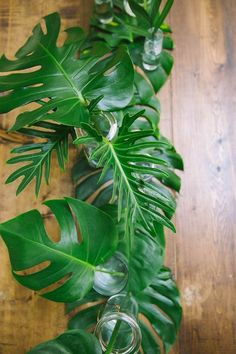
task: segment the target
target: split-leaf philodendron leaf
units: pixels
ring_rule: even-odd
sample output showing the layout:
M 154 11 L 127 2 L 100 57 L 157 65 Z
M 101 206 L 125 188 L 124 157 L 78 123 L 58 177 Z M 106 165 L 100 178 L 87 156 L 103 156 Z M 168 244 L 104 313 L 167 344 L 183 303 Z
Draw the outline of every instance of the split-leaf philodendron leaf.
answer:
M 70 198 L 66 198 L 63 200 L 53 200 L 45 202 L 55 215 L 61 230 L 59 242 L 54 242 L 48 235 L 45 229 L 42 216 L 37 210 L 30 211 L 0 225 L 0 233 L 8 248 L 14 277 L 23 285 L 31 289 L 38 291 L 43 291 L 42 296 L 54 301 L 69 302 L 82 298 L 90 291 L 93 286 L 94 274 L 96 266 L 111 257 L 117 246 L 117 231 L 112 219 L 105 213 L 93 206 L 81 201 Z M 31 271 L 29 275 L 22 272 L 30 268 L 44 264 L 43 269 Z M 81 235 L 82 241 L 79 240 L 75 220 L 78 222 Z M 49 287 L 56 284 L 56 289 L 52 290 Z
M 164 22 L 173 4 L 173 0 L 161 1 L 152 1 L 143 5 L 139 4 L 134 0 L 128 0 L 129 6 L 133 13 L 132 15 L 126 11 L 126 6 L 124 6 L 124 1 L 119 0 L 115 0 L 116 10 L 115 15 L 112 22 L 105 24 L 101 23 L 95 15 L 90 22 L 94 30 L 91 35 L 91 40 L 102 40 L 108 44 L 112 49 L 123 43 L 128 43 L 130 53 L 133 63 L 143 70 L 154 88 L 155 92 L 158 92 L 167 80 L 171 72 L 173 66 L 174 60 L 172 56 L 168 51 L 174 49 L 174 44 L 172 38 L 165 33 L 167 32 L 171 32 L 171 28 L 166 24 Z M 164 33 L 163 49 L 159 58 L 159 65 L 155 70 L 149 71 L 144 68 L 142 64 L 142 56 L 144 49 L 144 40 L 151 35 L 151 31 L 156 31 L 160 28 Z M 164 8 L 160 11 L 161 2 Z
M 180 178 L 171 170 L 173 168 L 183 169 L 183 164 L 181 156 L 177 153 L 171 144 L 165 139 L 157 137 L 155 132 L 151 129 L 140 130 L 136 129 L 132 129 L 133 124 L 142 116 L 142 111 L 133 116 L 125 115 L 122 122 L 117 138 L 112 141 L 105 139 L 99 139 L 96 134 L 93 137 L 97 143 L 97 147 L 91 156 L 91 159 L 97 157 L 98 161 L 98 166 L 103 168 L 100 180 L 107 177 L 108 172 L 111 168 L 113 172 L 113 199 L 118 196 L 118 221 L 125 210 L 125 233 L 129 239 L 137 228 L 141 227 L 147 236 L 156 238 L 162 247 L 163 245 L 163 237 L 159 233 L 159 225 L 167 226 L 174 231 L 174 226 L 170 220 L 172 217 L 176 207 L 176 203 L 173 195 L 167 187 L 179 192 L 180 187 Z M 75 143 L 78 144 L 84 143 L 84 137 L 76 139 Z M 91 130 L 88 135 L 93 133 Z
M 54 339 L 40 344 L 28 352 L 26 354 L 102 354 L 102 350 L 100 345 L 96 337 L 89 333 L 85 332 L 81 330 L 71 330 L 66 332 Z
M 35 194 L 38 195 L 42 180 L 43 175 L 45 176 L 45 180 L 48 185 L 49 181 L 50 176 L 52 153 L 56 151 L 59 166 L 63 170 L 68 159 L 69 145 L 69 136 L 75 137 L 75 133 L 72 127 L 59 124 L 55 124 L 51 122 L 39 122 L 30 128 L 23 128 L 19 130 L 19 132 L 30 137 L 44 139 L 44 141 L 36 141 L 32 143 L 23 145 L 12 150 L 11 153 L 18 154 L 6 162 L 9 164 L 19 164 L 26 163 L 25 165 L 21 166 L 8 177 L 6 181 L 7 184 L 12 182 L 19 178 L 23 177 L 17 189 L 16 193 L 17 195 L 26 188 L 31 181 L 35 178 Z
M 163 266 L 159 273 L 153 281 L 151 285 L 144 290 L 134 295 L 139 307 L 139 323 L 142 334 L 142 349 L 145 354 L 162 354 L 162 347 L 164 349 L 164 353 L 168 353 L 175 341 L 178 329 L 180 325 L 182 314 L 179 292 L 173 279 L 170 270 Z M 92 290 L 83 300 L 67 305 L 68 312 L 71 318 L 69 324 L 69 329 L 80 329 L 87 330 L 95 327 L 98 315 L 107 299 Z M 80 306 L 86 304 L 88 306 Z
M 0 72 L 7 73 L 0 77 L 0 92 L 6 93 L 0 99 L 0 113 L 6 113 L 18 107 L 26 105 L 26 110 L 18 116 L 17 121 L 11 130 L 17 130 L 25 126 L 44 120 L 53 120 L 68 125 L 79 127 L 81 123 L 89 121 L 89 111 L 88 106 L 90 101 L 99 96 L 103 96 L 98 104 L 99 108 L 104 110 L 119 109 L 126 106 L 131 99 L 133 92 L 133 66 L 125 47 L 121 46 L 112 53 L 104 43 L 97 43 L 85 50 L 81 47 L 86 47 L 86 36 L 82 28 L 71 28 L 67 30 L 67 38 L 62 46 L 58 48 L 57 43 L 60 27 L 60 17 L 56 12 L 44 18 L 46 25 L 46 34 L 39 23 L 34 29 L 32 36 L 28 39 L 24 46 L 17 51 L 15 60 L 9 60 L 3 55 L 0 59 Z M 35 101 L 39 106 L 31 110 L 27 110 L 27 104 Z M 17 71 L 13 74 L 8 73 L 12 71 Z

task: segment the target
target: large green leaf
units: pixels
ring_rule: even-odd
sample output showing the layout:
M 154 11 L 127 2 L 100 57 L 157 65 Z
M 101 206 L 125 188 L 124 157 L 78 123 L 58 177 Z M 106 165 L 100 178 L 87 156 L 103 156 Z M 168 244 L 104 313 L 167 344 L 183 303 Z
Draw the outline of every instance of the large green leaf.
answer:
M 116 249 L 117 241 L 117 233 L 116 228 L 111 218 L 105 213 L 95 207 L 78 200 L 70 198 L 66 198 L 63 200 L 52 200 L 45 203 L 53 211 L 61 229 L 61 237 L 59 242 L 54 242 L 46 233 L 41 215 L 37 210 L 30 211 L 0 225 L 0 233 L 8 248 L 14 277 L 23 285 L 31 289 L 38 291 L 44 290 L 43 296 L 51 300 L 57 301 L 68 302 L 82 298 L 93 286 L 94 273 L 97 265 L 102 263 L 110 257 Z M 45 262 L 50 262 L 39 271 L 35 270 L 29 274 L 21 273 L 28 269 L 44 263 Z M 78 236 L 76 228 L 75 220 L 77 221 L 81 232 L 82 241 L 78 241 Z M 56 284 L 60 286 L 53 290 L 47 288 Z
M 89 200 L 95 205 L 100 207 L 113 218 L 114 221 L 117 225 L 119 232 L 119 241 L 118 249 L 126 258 L 129 270 L 128 287 L 132 292 L 141 290 L 148 286 L 157 273 L 163 263 L 164 252 L 163 249 L 164 236 L 162 227 L 159 225 L 158 234 L 162 241 L 162 246 L 154 239 L 149 237 L 149 234 L 140 225 L 134 226 L 134 235 L 131 244 L 127 244 L 125 236 L 125 221 L 123 216 L 118 223 L 117 205 L 106 204 L 111 201 L 112 195 L 112 170 L 107 171 L 102 182 L 99 181 L 102 171 L 94 168 L 89 165 L 85 156 L 81 155 L 78 162 L 73 169 L 73 177 L 76 184 L 75 194 L 78 199 Z M 125 215 L 126 211 L 124 208 L 123 212 Z
M 117 226 L 119 238 L 119 243 L 117 249 L 123 256 L 126 260 L 129 274 L 127 283 L 126 290 L 135 294 L 135 293 L 139 292 L 149 286 L 156 277 L 163 264 L 164 256 L 164 251 L 162 246 L 158 243 L 156 239 L 150 237 L 144 228 L 139 225 L 136 228 L 134 225 L 134 234 L 130 243 L 127 243 L 127 239 L 125 233 L 125 216 L 126 210 L 124 210 L 120 221 L 118 221 L 117 205 L 108 204 L 100 208 L 112 217 Z M 158 233 L 164 241 L 164 233 L 163 228 L 159 225 Z
M 77 198 L 89 201 L 100 207 L 105 207 L 108 213 L 112 212 L 111 216 L 116 224 L 120 218 L 118 225 L 120 232 L 120 238 L 119 250 L 126 256 L 129 270 L 129 277 L 128 286 L 131 291 L 137 291 L 143 289 L 150 284 L 161 266 L 163 261 L 163 250 L 165 243 L 162 221 L 157 220 L 158 216 L 154 213 L 158 210 L 155 203 L 162 202 L 175 208 L 175 202 L 172 194 L 153 177 L 151 181 L 147 182 L 142 180 L 142 173 L 137 172 L 134 165 L 135 158 L 131 162 L 129 168 L 134 170 L 133 177 L 127 170 L 126 164 L 117 174 L 127 176 L 127 180 L 130 188 L 129 193 L 135 196 L 135 201 L 126 202 L 128 186 L 118 182 L 117 196 L 119 201 L 113 198 L 115 203 L 123 203 L 120 207 L 121 214 L 118 218 L 117 211 L 117 207 L 105 204 L 112 202 L 113 181 L 114 173 L 116 166 L 112 165 L 104 171 L 100 168 L 95 168 L 90 165 L 85 156 L 82 153 L 78 161 L 73 170 L 73 179 L 76 185 L 75 192 Z M 144 161 L 148 169 L 147 174 L 155 175 L 156 174 L 151 170 L 158 167 L 148 163 L 150 156 L 153 156 L 155 163 L 159 162 L 154 157 L 162 158 L 169 167 L 182 169 L 182 160 L 167 140 L 163 138 L 156 139 L 139 142 L 143 148 L 149 147 L 148 154 L 142 157 L 141 161 Z M 122 160 L 119 154 L 122 152 L 123 159 L 129 157 L 129 152 L 133 148 L 135 153 L 139 152 L 140 147 L 136 144 L 127 146 L 125 142 L 123 151 L 118 151 L 118 157 Z M 170 218 L 173 211 L 164 209 L 166 207 L 162 204 L 158 206 L 163 209 Z M 135 125 L 133 133 L 139 132 L 145 135 L 145 131 L 137 130 L 136 122 L 135 120 L 131 126 Z M 136 203 L 140 208 L 141 216 L 144 220 L 140 220 L 140 215 L 131 209 L 137 209 Z M 127 132 L 123 130 L 125 125 L 128 129 L 124 119 L 124 126 L 122 125 L 120 129 L 121 133 L 120 137 Z M 128 228 L 131 222 L 133 225 L 131 230 Z M 132 117 L 128 117 L 131 121 L 132 124 Z M 135 163 L 140 163 L 139 159 Z M 108 160 L 107 156 L 103 157 Z M 153 239 L 156 234 L 157 238 Z M 140 189 L 142 193 L 139 195 Z
M 0 72 L 6 72 L 16 71 L 17 73 L 6 75 L 0 77 L 0 92 L 6 93 L 0 99 L 0 113 L 5 113 L 32 102 L 36 102 L 40 106 L 28 112 L 26 107 L 25 112 L 19 115 L 13 130 L 19 129 L 26 125 L 30 125 L 41 120 L 53 120 L 68 125 L 79 127 L 82 122 L 89 122 L 89 115 L 88 104 L 92 99 L 102 95 L 104 96 L 99 103 L 99 107 L 103 110 L 124 108 L 131 99 L 133 91 L 133 66 L 125 47 L 121 46 L 113 54 L 109 54 L 110 50 L 104 43 L 99 43 L 83 52 L 82 46 L 85 46 L 86 36 L 81 28 L 71 28 L 66 31 L 68 36 L 62 48 L 57 46 L 57 40 L 60 28 L 60 16 L 56 12 L 44 18 L 46 25 L 46 34 L 39 23 L 34 29 L 33 34 L 22 48 L 15 54 L 17 60 L 9 60 L 3 55 L 0 60 Z M 24 71 L 32 68 L 33 72 Z M 81 55 L 78 60 L 78 51 Z
M 94 335 L 85 332 L 81 330 L 71 330 L 62 334 L 56 338 L 52 340 L 43 343 L 37 346 L 33 349 L 26 353 L 28 354 L 102 354 L 102 350 L 100 345 L 98 341 Z
M 102 24 L 96 17 L 96 16 L 91 19 L 91 24 L 94 29 L 90 36 L 91 40 L 103 39 L 110 47 L 114 48 L 123 43 L 128 43 L 128 45 L 132 61 L 144 71 L 149 80 L 152 84 L 155 92 L 158 92 L 167 80 L 172 70 L 174 60 L 170 53 L 166 52 L 174 48 L 174 44 L 172 38 L 165 33 L 163 45 L 163 50 L 160 56 L 159 65 L 156 70 L 150 71 L 143 68 L 142 61 L 142 56 L 145 38 L 150 36 L 150 29 L 153 28 L 157 29 L 160 28 L 165 32 L 171 32 L 170 27 L 163 22 L 168 14 L 173 4 L 173 0 L 163 1 L 165 3 L 161 12 L 160 7 L 162 1 L 153 0 L 148 5 L 146 8 L 140 5 L 134 0 L 129 0 L 130 7 L 132 8 L 135 17 L 131 16 L 125 12 L 124 5 L 124 1 L 116 0 L 116 11 L 113 21 L 107 24 Z
M 142 334 L 142 349 L 145 354 L 161 354 L 161 349 L 163 344 L 165 354 L 168 353 L 175 341 L 182 317 L 182 312 L 179 293 L 175 283 L 172 278 L 172 274 L 168 268 L 162 267 L 155 279 L 150 286 L 141 292 L 134 295 L 139 307 L 139 323 Z M 80 329 L 87 330 L 96 326 L 97 319 L 102 307 L 106 301 L 106 298 L 92 291 L 83 300 L 68 305 L 67 308 L 70 316 L 69 327 L 71 329 Z M 80 306 L 87 303 L 87 306 Z
M 13 149 L 10 153 L 19 154 L 6 162 L 10 164 L 26 163 L 10 175 L 5 183 L 10 183 L 23 176 L 23 178 L 18 187 L 16 194 L 18 194 L 25 189 L 30 182 L 35 178 L 35 192 L 37 196 L 40 189 L 43 174 L 45 175 L 45 179 L 47 184 L 49 183 L 49 178 L 51 167 L 51 159 L 53 151 L 56 151 L 58 163 L 63 171 L 68 158 L 68 150 L 69 152 L 68 144 L 69 136 L 75 137 L 75 133 L 73 128 L 63 125 L 55 124 L 47 122 L 37 122 L 33 128 L 24 128 L 20 129 L 19 133 L 36 138 L 43 138 L 44 141 L 24 145 Z
M 112 167 L 113 171 L 113 198 L 118 195 L 118 218 L 119 220 L 122 210 L 126 209 L 125 218 L 125 233 L 129 238 L 134 232 L 134 228 L 142 227 L 150 237 L 157 237 L 159 243 L 163 246 L 163 241 L 162 236 L 158 235 L 158 224 L 166 226 L 174 230 L 174 227 L 170 220 L 175 210 L 176 206 L 175 200 L 171 192 L 164 185 L 179 192 L 180 186 L 180 179 L 172 170 L 173 167 L 182 169 L 183 165 L 181 157 L 175 151 L 172 145 L 166 140 L 158 138 L 153 130 L 130 130 L 130 126 L 139 118 L 139 114 L 131 117 L 126 115 L 119 130 L 119 136 L 113 141 L 109 141 L 104 138 L 98 142 L 98 146 L 90 158 L 100 157 L 98 165 L 103 167 L 101 178 L 102 179 Z M 84 143 L 85 138 L 77 138 L 76 143 Z M 155 180 L 145 181 L 145 176 L 149 176 Z M 149 151 L 145 155 L 144 151 Z M 94 139 L 98 138 L 94 135 Z

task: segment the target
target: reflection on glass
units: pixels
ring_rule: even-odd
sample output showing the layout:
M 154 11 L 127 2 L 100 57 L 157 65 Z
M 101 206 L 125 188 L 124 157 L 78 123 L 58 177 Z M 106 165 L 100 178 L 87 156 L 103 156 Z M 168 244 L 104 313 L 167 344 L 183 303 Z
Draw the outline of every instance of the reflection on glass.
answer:
M 113 17 L 113 0 L 95 0 L 95 11 L 101 23 L 108 23 L 112 21 Z
M 100 265 L 96 267 L 94 282 L 94 289 L 99 293 L 106 296 L 111 296 L 120 292 L 124 289 L 127 283 L 128 277 L 128 270 L 127 265 L 122 255 L 117 252 L 112 258 L 105 263 Z
M 135 300 L 129 294 L 119 294 L 113 296 L 108 300 L 101 317 L 97 325 L 95 332 L 100 342 L 102 349 L 112 354 L 137 354 L 141 343 L 141 332 L 137 322 L 138 310 L 138 306 Z
M 116 137 L 118 133 L 118 125 L 116 120 L 112 113 L 108 112 L 98 112 L 91 117 L 92 123 L 91 121 L 92 124 L 100 134 L 108 140 L 111 141 L 116 138 Z M 95 143 L 90 143 L 86 145 L 84 151 L 89 163 L 92 167 L 97 167 L 100 156 L 91 159 L 91 156 L 97 146 L 98 145 L 94 142 Z
M 156 32 L 151 34 L 151 37 L 147 37 L 145 40 L 144 46 L 143 61 L 143 68 L 149 71 L 155 70 L 159 65 L 160 63 L 160 55 L 162 51 L 163 45 L 163 40 L 164 38 L 162 30 L 158 29 Z M 150 32 L 152 31 L 151 29 Z

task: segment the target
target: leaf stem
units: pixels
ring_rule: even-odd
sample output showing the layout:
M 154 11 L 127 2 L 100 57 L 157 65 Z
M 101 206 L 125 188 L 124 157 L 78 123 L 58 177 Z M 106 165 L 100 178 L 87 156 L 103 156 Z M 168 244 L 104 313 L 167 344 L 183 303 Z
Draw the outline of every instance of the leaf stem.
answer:
M 125 277 L 125 274 L 121 272 L 115 272 L 109 271 L 105 269 L 103 269 L 99 268 L 101 269 L 96 269 L 96 272 L 99 272 L 109 274 L 115 276 L 121 277 Z
M 117 338 L 117 337 L 121 324 L 122 321 L 120 320 L 118 320 L 115 326 L 110 340 L 107 348 L 105 354 L 111 354 L 112 352 L 113 347 Z

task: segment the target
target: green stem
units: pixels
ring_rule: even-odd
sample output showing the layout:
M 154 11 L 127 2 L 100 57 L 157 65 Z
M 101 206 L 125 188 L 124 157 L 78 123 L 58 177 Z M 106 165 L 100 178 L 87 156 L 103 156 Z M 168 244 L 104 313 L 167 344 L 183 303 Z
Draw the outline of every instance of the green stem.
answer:
M 144 0 L 144 8 L 147 12 L 147 0 Z
M 113 347 L 117 338 L 117 337 L 121 324 L 122 321 L 120 320 L 118 320 L 115 326 L 110 340 L 107 348 L 105 354 L 111 354 L 113 349 Z
M 117 272 L 109 271 L 105 269 L 99 268 L 101 269 L 96 269 L 96 272 L 99 272 L 108 274 L 119 277 L 125 277 L 125 274 L 122 272 Z

